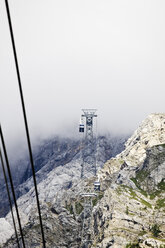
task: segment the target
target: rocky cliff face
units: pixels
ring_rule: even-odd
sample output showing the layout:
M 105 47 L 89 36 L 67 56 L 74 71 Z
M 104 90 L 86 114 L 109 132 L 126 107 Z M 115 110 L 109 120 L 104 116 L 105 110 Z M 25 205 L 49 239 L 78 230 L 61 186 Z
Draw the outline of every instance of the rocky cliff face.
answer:
M 95 225 L 97 228 L 94 229 L 94 241 L 92 247 L 144 247 L 155 247 L 153 248 L 165 247 L 165 147 L 161 146 L 155 146 L 147 150 L 147 154 L 143 164 L 139 167 L 131 168 L 124 162 L 114 182 L 105 190 L 104 195 L 97 207 L 93 212 Z
M 61 137 L 56 137 L 52 139 L 45 141 L 41 145 L 37 146 L 34 152 L 34 160 L 36 175 L 37 183 L 39 183 L 46 179 L 52 171 L 51 178 L 54 178 L 54 186 L 56 183 L 56 188 L 57 189 L 53 188 L 53 194 L 55 190 L 59 190 L 63 185 L 65 189 L 72 186 L 72 177 L 79 178 L 80 176 L 81 170 L 80 166 L 82 158 L 82 150 L 84 150 L 84 158 L 88 158 L 88 154 L 85 153 L 85 148 L 82 148 L 82 143 L 80 140 L 60 138 Z M 106 161 L 120 152 L 124 149 L 125 137 L 115 137 L 108 135 L 106 136 L 99 136 L 97 141 L 93 146 L 93 155 L 97 154 L 97 169 L 101 168 Z M 12 166 L 12 174 L 17 198 L 27 193 L 33 186 L 33 181 L 32 177 L 31 166 L 29 163 L 28 158 L 25 157 Z M 0 217 L 4 217 L 9 211 L 9 207 L 8 200 L 6 196 L 6 189 L 2 171 L 0 170 L 0 202 L 1 200 L 0 209 Z
M 151 114 L 145 119 L 139 127 L 134 133 L 128 140 L 125 145 L 125 150 L 118 155 L 114 158 L 106 162 L 103 169 L 99 173 L 101 178 L 106 178 L 119 170 L 121 165 L 124 161 L 127 165 L 131 167 L 140 166 L 144 161 L 146 157 L 146 153 L 147 149 L 159 144 L 164 144 L 165 140 L 165 114 Z
M 81 180 L 78 177 L 72 180 L 72 185 L 66 188 L 62 187 L 54 195 L 53 192 L 55 185 L 56 170 L 49 173 L 47 178 L 39 183 L 39 188 L 47 247 L 68 247 L 76 248 L 80 247 L 85 248 L 89 247 L 106 248 L 125 248 L 144 247 L 165 248 L 165 144 L 165 114 L 154 114 L 149 116 L 127 142 L 125 150 L 115 157 L 106 162 L 103 168 L 98 173 L 101 183 L 101 191 L 97 191 L 93 197 L 84 201 L 83 192 L 89 193 L 94 192 L 93 183 L 96 179 L 91 177 Z M 22 215 L 22 219 L 24 226 L 24 231 L 27 247 L 42 247 L 41 238 L 36 211 L 34 193 L 32 188 L 28 193 L 19 198 L 18 203 Z M 17 247 L 14 237 L 1 247 Z M 91 199 L 91 210 L 84 211 L 90 199 Z M 78 173 L 79 161 L 75 160 L 74 167 Z M 11 224 L 11 218 L 9 213 L 5 220 Z M 68 163 L 68 174 L 72 172 Z

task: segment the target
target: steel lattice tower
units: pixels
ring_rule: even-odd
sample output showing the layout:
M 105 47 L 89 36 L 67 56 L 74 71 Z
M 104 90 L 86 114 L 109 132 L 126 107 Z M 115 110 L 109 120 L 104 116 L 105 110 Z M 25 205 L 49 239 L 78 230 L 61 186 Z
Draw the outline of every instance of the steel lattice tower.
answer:
M 86 119 L 86 133 L 85 137 L 86 141 L 91 141 L 93 138 L 93 118 L 98 116 L 94 113 L 98 110 L 96 109 L 82 109 L 82 110 L 84 114 L 80 115 Z
M 86 172 L 91 174 L 96 175 L 96 139 L 94 136 L 94 118 L 96 118 L 98 116 L 94 113 L 96 113 L 97 109 L 82 109 L 83 113 L 81 116 L 80 131 L 80 132 L 84 132 L 84 126 L 83 121 L 85 118 L 85 136 L 83 142 L 84 145 L 83 146 L 84 148 L 82 152 L 82 165 L 81 177 L 85 177 Z

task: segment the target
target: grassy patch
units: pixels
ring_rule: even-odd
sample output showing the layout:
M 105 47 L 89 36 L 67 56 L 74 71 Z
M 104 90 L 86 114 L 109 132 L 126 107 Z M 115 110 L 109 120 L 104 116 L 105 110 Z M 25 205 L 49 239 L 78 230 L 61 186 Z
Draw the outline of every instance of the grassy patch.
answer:
M 152 205 L 148 202 L 141 198 L 140 199 L 141 203 L 147 207 L 152 209 Z
M 149 195 L 151 200 L 153 200 L 156 196 L 160 196 L 158 195 L 162 192 L 158 191 L 156 191 L 154 192 Z
M 156 209 L 165 208 L 165 199 L 158 199 L 156 202 L 156 206 L 155 207 Z
M 142 189 L 141 190 L 140 184 L 137 178 L 130 178 L 131 182 L 132 180 L 136 186 L 139 190 L 141 194 L 143 194 L 146 198 L 147 196 L 147 192 Z
M 128 192 L 129 189 L 130 191 L 130 187 L 129 187 L 125 185 L 121 185 L 117 187 L 119 188 L 116 189 L 117 194 L 120 195 L 124 192 Z
M 135 242 L 137 243 L 131 243 L 127 244 L 125 248 L 141 248 L 139 244 L 139 242 Z
M 139 234 L 139 236 L 142 236 L 146 234 L 147 232 L 143 230 L 143 232 L 142 230 Z
M 130 195 L 135 198 L 138 197 L 136 193 L 134 192 L 132 188 L 130 188 L 129 191 L 130 191 Z

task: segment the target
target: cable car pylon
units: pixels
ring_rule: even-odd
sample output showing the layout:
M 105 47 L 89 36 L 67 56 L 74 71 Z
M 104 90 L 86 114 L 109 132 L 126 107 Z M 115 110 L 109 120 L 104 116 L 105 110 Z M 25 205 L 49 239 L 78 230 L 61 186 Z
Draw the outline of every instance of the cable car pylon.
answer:
M 97 109 L 82 109 L 83 113 L 80 118 L 79 131 L 82 136 L 81 141 L 81 178 L 85 178 L 87 174 L 86 172 L 92 172 L 92 176 L 96 176 L 96 168 L 97 140 L 97 136 L 96 132 L 97 124 L 95 124 L 95 122 L 94 118 L 98 117 L 97 116 L 96 113 Z M 92 199 L 96 198 L 98 195 L 98 191 L 100 191 L 100 184 L 99 177 L 94 183 L 94 187 L 93 189 L 87 188 L 89 189 L 84 189 L 84 191 L 81 195 L 84 201 L 83 219 L 82 222 L 81 244 L 81 248 L 87 248 L 92 242 L 92 230 L 91 223 L 92 215 L 93 201 Z M 94 131 L 94 126 L 96 126 L 96 127 Z
M 83 113 L 80 118 L 79 131 L 82 135 L 82 142 L 83 146 L 80 147 L 82 147 L 81 158 L 82 162 L 81 163 L 81 178 L 84 178 L 86 175 L 87 168 L 88 166 L 90 173 L 91 171 L 93 175 L 96 175 L 96 134 L 94 131 L 94 118 L 98 117 L 97 116 L 96 113 L 97 109 L 82 109 Z

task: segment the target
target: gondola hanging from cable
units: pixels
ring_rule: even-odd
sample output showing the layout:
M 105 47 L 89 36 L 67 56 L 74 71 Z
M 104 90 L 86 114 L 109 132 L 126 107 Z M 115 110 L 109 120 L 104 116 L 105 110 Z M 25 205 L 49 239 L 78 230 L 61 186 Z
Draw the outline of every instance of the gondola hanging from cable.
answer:
M 79 131 L 80 133 L 84 133 L 84 128 L 83 119 L 81 117 L 79 127 Z

